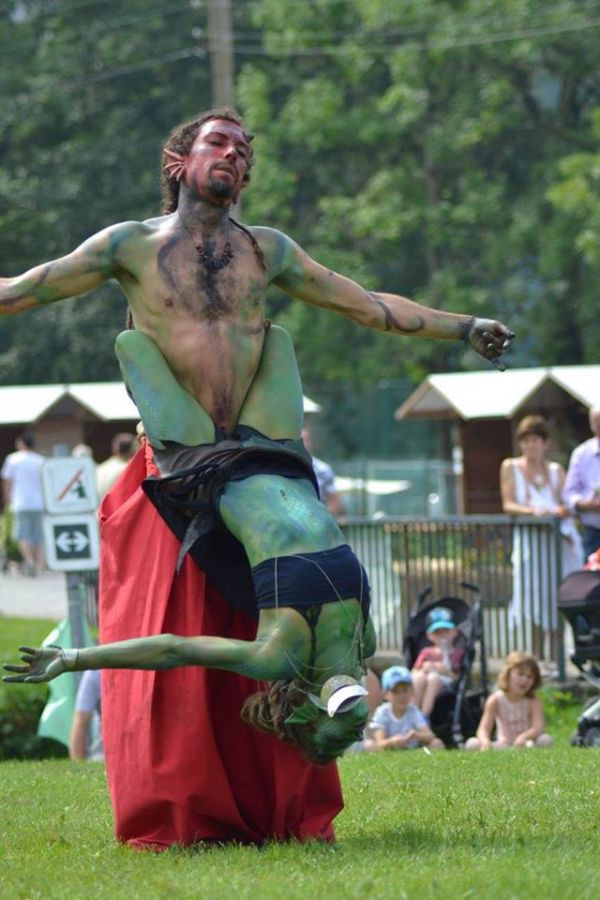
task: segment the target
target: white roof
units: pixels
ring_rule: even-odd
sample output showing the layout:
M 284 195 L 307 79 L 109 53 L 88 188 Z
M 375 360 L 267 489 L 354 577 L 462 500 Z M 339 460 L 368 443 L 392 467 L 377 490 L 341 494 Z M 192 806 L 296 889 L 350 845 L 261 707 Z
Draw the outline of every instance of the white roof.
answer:
M 58 401 L 64 395 L 64 387 L 59 385 L 48 385 L 44 386 L 12 386 L 0 388 L 0 424 L 7 424 L 28 423 L 36 421 L 44 412 Z
M 394 419 L 399 420 L 410 418 L 442 418 L 454 416 L 464 419 L 491 418 L 512 418 L 528 399 L 547 382 L 557 385 L 589 408 L 600 403 L 600 365 L 583 365 L 508 370 L 502 373 L 496 370 L 434 375 L 428 377 L 395 412 Z
M 122 382 L 98 382 L 66 385 L 17 386 L 0 387 L 0 425 L 23 424 L 30 424 L 40 420 L 56 403 L 68 396 L 87 409 L 98 418 L 105 421 L 135 420 L 140 418 L 136 406 L 130 398 Z M 318 412 L 322 408 L 309 398 L 304 396 L 304 412 Z

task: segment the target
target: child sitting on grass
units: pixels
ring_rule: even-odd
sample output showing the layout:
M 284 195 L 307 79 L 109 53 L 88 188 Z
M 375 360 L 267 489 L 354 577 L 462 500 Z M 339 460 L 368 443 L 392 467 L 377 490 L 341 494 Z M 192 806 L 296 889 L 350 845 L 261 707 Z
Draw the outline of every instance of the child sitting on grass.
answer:
M 387 700 L 378 707 L 370 724 L 370 730 L 372 737 L 365 742 L 365 750 L 408 749 L 423 747 L 444 748 L 443 742 L 434 735 L 420 710 L 411 702 L 413 697 L 412 678 L 410 671 L 402 666 L 392 666 L 383 672 L 381 682 Z
M 538 663 L 533 655 L 518 650 L 508 654 L 498 679 L 499 689 L 488 697 L 476 736 L 467 740 L 465 750 L 487 750 L 491 748 L 548 747 L 552 745 L 552 738 L 544 732 L 544 715 L 541 703 L 535 692 L 542 680 Z M 495 740 L 491 739 L 495 728 L 496 734 Z
M 459 674 L 464 654 L 464 649 L 454 646 L 458 631 L 449 609 L 442 607 L 435 607 L 428 615 L 426 635 L 432 645 L 423 648 L 418 655 L 413 667 L 412 672 L 415 702 L 426 717 L 430 717 L 437 695 L 451 686 Z

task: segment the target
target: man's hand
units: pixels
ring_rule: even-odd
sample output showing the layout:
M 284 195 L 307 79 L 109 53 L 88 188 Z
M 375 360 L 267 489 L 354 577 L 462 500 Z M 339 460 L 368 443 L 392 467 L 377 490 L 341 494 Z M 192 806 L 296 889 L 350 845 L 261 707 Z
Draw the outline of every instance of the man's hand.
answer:
M 504 371 L 505 367 L 500 359 L 504 351 L 508 349 L 515 336 L 512 332 L 499 322 L 494 320 L 475 318 L 470 326 L 467 336 L 467 342 L 471 347 L 501 371 Z
M 3 681 L 9 683 L 38 683 L 50 681 L 67 670 L 67 663 L 65 653 L 61 648 L 50 645 L 46 648 L 36 649 L 23 646 L 19 647 L 24 665 L 3 664 L 3 668 L 7 671 L 19 674 L 9 676 L 3 676 Z

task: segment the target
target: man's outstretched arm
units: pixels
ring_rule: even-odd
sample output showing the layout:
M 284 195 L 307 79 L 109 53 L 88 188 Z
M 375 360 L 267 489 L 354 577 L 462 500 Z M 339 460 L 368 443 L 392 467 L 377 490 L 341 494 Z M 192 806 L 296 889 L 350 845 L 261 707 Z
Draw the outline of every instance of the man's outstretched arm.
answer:
M 465 340 L 481 355 L 491 360 L 496 360 L 509 345 L 513 335 L 505 326 L 496 321 L 431 309 L 399 295 L 368 291 L 356 282 L 317 263 L 287 236 L 280 234 L 276 237 L 275 270 L 272 282 L 291 295 L 306 302 L 340 313 L 367 327 L 399 334 L 428 338 Z
M 61 299 L 80 295 L 94 288 L 122 271 L 119 261 L 119 249 L 134 222 L 111 226 L 91 237 L 68 255 L 39 265 L 20 275 L 10 278 L 0 278 L 0 315 L 14 314 L 33 307 L 45 305 Z

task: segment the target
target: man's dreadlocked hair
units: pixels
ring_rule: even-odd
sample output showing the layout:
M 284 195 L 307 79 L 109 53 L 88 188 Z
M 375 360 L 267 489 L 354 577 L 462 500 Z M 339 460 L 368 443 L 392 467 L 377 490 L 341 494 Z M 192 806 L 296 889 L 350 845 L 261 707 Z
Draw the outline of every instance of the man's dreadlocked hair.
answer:
M 232 122 L 237 125 L 243 130 L 241 118 L 236 111 L 228 107 L 215 108 L 202 113 L 194 119 L 180 125 L 173 130 L 164 144 L 164 148 L 185 156 L 189 153 L 196 137 L 204 124 L 208 121 L 215 119 L 221 119 Z M 162 214 L 170 214 L 176 210 L 179 196 L 179 182 L 161 166 L 161 190 L 163 201 Z M 244 185 L 250 181 L 250 174 L 254 160 L 252 144 L 253 135 L 243 132 L 248 142 L 248 152 L 247 168 L 244 178 Z
M 295 707 L 301 706 L 306 700 L 306 693 L 293 681 L 278 680 L 270 683 L 267 690 L 250 695 L 244 702 L 240 714 L 242 721 L 255 728 L 274 735 L 280 740 L 296 744 L 304 754 L 314 763 L 324 765 L 334 760 L 340 754 L 334 753 L 328 754 L 324 751 L 315 747 L 312 740 L 314 729 L 311 724 L 286 724 L 285 720 L 293 713 Z

